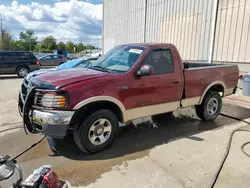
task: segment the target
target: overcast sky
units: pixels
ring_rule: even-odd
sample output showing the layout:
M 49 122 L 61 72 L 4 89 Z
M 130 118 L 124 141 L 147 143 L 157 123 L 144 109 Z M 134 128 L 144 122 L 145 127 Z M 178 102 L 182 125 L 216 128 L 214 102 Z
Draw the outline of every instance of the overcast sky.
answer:
M 25 31 L 29 29 L 34 30 L 40 40 L 49 35 L 53 35 L 57 40 L 66 42 L 71 40 L 77 43 L 81 41 L 86 44 L 90 44 L 101 47 L 102 25 L 102 0 L 12 0 L 0 0 L 0 18 L 2 18 L 4 28 L 11 32 L 14 39 L 18 39 L 20 31 Z

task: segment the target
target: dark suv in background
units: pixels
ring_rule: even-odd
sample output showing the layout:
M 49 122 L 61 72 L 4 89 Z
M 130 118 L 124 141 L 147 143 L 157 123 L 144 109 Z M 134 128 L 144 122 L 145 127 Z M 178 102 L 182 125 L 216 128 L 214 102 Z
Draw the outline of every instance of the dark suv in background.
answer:
M 40 69 L 40 64 L 36 57 L 32 54 L 34 53 L 23 51 L 0 51 L 0 74 L 16 74 L 20 77 L 23 77 L 27 76 L 28 73 Z

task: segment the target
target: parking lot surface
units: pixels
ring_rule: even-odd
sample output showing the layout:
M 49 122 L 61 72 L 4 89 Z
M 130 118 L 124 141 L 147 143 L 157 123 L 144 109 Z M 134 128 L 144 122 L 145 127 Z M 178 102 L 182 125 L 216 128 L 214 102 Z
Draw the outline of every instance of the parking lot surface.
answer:
M 103 187 L 114 187 L 120 183 L 125 187 L 208 187 L 213 178 L 219 164 L 224 154 L 228 140 L 231 131 L 241 126 L 246 126 L 246 124 L 241 124 L 236 120 L 221 116 L 216 121 L 207 123 L 200 121 L 195 114 L 194 109 L 190 108 L 180 110 L 174 113 L 174 117 L 170 118 L 146 118 L 134 121 L 134 125 L 121 128 L 116 141 L 111 147 L 102 152 L 92 155 L 88 155 L 84 154 L 76 147 L 71 139 L 57 142 L 59 152 L 59 156 L 52 156 L 46 141 L 44 141 L 36 147 L 18 159 L 23 169 L 25 177 L 36 168 L 45 164 L 51 164 L 61 178 L 68 181 L 72 186 Z M 18 114 L 17 105 L 17 97 L 19 88 L 22 80 L 14 76 L 0 76 L 0 83 L 1 92 L 0 99 L 0 131 L 11 127 L 22 126 L 22 120 Z M 230 157 L 230 162 L 226 166 L 218 183 L 218 187 L 229 187 L 228 180 L 230 179 L 231 187 L 235 187 L 240 182 L 243 188 L 250 183 L 247 173 L 250 169 L 248 159 L 240 151 L 240 144 L 245 141 L 250 139 L 250 134 L 237 134 L 236 141 L 233 145 L 233 153 Z M 14 156 L 42 138 L 42 135 L 26 135 L 22 129 L 18 129 L 7 132 L 0 133 L 0 156 L 7 155 Z M 250 109 L 230 104 L 228 102 L 224 104 L 222 112 L 229 115 L 242 119 L 246 119 L 250 117 Z M 236 178 L 245 173 L 246 173 L 240 181 Z M 4 183 L 1 187 L 6 187 L 11 180 Z M 245 149 L 250 151 L 250 147 Z

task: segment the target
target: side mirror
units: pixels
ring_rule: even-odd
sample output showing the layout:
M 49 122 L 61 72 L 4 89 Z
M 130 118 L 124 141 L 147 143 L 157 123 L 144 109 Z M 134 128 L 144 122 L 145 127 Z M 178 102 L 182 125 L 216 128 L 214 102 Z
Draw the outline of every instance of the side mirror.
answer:
M 153 74 L 154 72 L 154 68 L 150 65 L 143 65 L 140 69 L 140 70 L 136 72 L 136 76 L 140 77 L 143 76 L 148 76 Z

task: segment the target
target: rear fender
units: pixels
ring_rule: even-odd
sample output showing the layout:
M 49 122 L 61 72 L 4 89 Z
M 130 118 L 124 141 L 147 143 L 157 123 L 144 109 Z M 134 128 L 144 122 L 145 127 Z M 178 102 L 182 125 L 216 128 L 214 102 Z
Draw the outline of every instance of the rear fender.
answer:
M 207 93 L 213 86 L 217 85 L 221 85 L 223 88 L 223 92 L 222 97 L 226 96 L 225 95 L 225 93 L 229 92 L 227 91 L 225 83 L 221 81 L 216 81 L 212 83 L 205 89 L 205 90 L 202 95 L 200 99 L 199 104 L 201 104 L 204 98 Z

